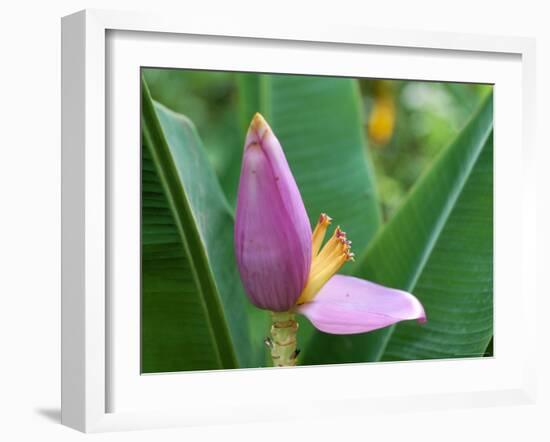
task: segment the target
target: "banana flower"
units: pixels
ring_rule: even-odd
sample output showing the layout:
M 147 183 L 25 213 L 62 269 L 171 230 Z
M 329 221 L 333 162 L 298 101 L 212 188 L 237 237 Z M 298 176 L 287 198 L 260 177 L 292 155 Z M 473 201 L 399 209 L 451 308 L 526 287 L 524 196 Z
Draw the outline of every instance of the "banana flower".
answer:
M 274 365 L 281 366 L 295 365 L 297 354 L 295 312 L 304 315 L 320 331 L 333 334 L 351 334 L 368 332 L 405 320 L 427 321 L 424 309 L 416 297 L 407 292 L 382 286 L 359 278 L 335 274 L 347 261 L 354 260 L 350 242 L 341 228 L 337 226 L 325 243 L 325 238 L 332 220 L 327 214 L 320 214 L 317 225 L 312 232 L 304 204 L 280 143 L 264 118 L 257 112 L 252 120 L 246 137 L 238 192 L 234 235 L 235 253 L 242 282 L 249 299 L 255 306 L 272 312 L 271 338 L 266 338 L 266 343 L 271 350 Z

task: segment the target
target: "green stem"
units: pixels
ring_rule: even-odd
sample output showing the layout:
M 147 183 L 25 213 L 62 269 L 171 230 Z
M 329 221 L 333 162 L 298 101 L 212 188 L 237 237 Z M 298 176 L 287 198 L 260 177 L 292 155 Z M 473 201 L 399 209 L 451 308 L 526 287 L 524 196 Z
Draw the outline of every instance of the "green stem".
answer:
M 295 320 L 294 313 L 290 312 L 272 312 L 271 343 L 270 341 L 271 354 L 274 366 L 295 366 L 297 357 L 296 342 L 296 333 L 298 329 L 298 324 Z

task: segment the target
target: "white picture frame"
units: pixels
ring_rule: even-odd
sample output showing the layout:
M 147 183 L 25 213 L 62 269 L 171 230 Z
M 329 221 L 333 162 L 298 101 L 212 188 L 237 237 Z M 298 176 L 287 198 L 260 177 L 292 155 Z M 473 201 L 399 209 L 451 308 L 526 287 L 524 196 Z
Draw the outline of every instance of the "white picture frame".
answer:
M 211 22 L 139 13 L 87 10 L 62 18 L 62 423 L 85 432 L 281 419 L 298 416 L 359 415 L 382 409 L 391 413 L 410 408 L 443 408 L 532 403 L 536 395 L 533 350 L 535 323 L 526 319 L 536 317 L 535 269 L 525 264 L 527 255 L 534 256 L 534 178 L 528 174 L 533 150 L 533 121 L 535 85 L 535 48 L 533 39 L 361 28 L 276 25 L 248 23 Z M 129 324 L 133 333 L 119 338 L 129 340 L 135 338 L 136 310 L 130 307 L 126 316 L 120 316 L 108 294 L 114 288 L 112 264 L 118 257 L 116 220 L 111 219 L 120 198 L 112 193 L 113 180 L 126 170 L 118 168 L 121 152 L 114 155 L 109 146 L 117 144 L 118 132 L 140 142 L 133 114 L 119 120 L 111 86 L 123 72 L 111 69 L 117 63 L 135 71 L 146 54 L 153 54 L 146 65 L 165 66 L 175 45 L 185 44 L 185 37 L 206 48 L 213 37 L 222 47 L 230 41 L 238 52 L 242 46 L 241 64 L 248 46 L 261 50 L 263 44 L 277 52 L 289 48 L 295 51 L 322 50 L 337 54 L 366 50 L 377 53 L 383 63 L 370 76 L 408 78 L 495 82 L 495 147 L 504 153 L 495 163 L 495 215 L 497 232 L 515 228 L 523 233 L 507 245 L 514 254 L 514 263 L 495 242 L 495 255 L 499 255 L 499 272 L 495 276 L 495 292 L 508 284 L 518 293 L 516 303 L 522 331 L 514 338 L 507 319 L 514 303 L 504 300 L 495 325 L 500 331 L 502 353 L 491 360 L 436 361 L 428 363 L 350 365 L 290 370 L 245 370 L 185 374 L 195 387 L 187 391 L 194 405 L 181 406 L 167 395 L 169 390 L 177 391 L 179 381 L 169 375 L 141 376 L 135 369 L 135 353 L 116 351 L 120 328 Z M 257 391 L 267 384 L 273 389 L 294 383 L 312 394 L 298 412 L 263 401 Z M 365 375 L 367 369 L 370 375 L 400 377 L 404 372 L 419 379 L 424 392 L 396 385 L 394 391 L 358 388 L 351 394 L 355 381 Z M 447 56 L 482 64 L 489 59 L 499 61 L 492 68 L 489 61 L 479 72 L 458 70 L 450 76 Z M 431 59 L 431 76 L 421 74 L 423 65 L 402 64 L 383 58 L 391 51 L 397 59 L 414 54 Z M 349 382 L 348 388 L 329 388 L 321 395 L 316 395 L 313 382 L 317 376 L 328 379 L 339 375 Z M 521 202 L 523 210 L 499 217 L 499 195 L 512 192 Z M 504 178 L 509 164 L 523 162 L 522 188 L 508 188 Z M 201 402 L 200 393 L 208 385 L 223 396 L 218 402 Z M 335 73 L 311 62 L 296 67 L 297 72 Z M 437 372 L 455 376 L 453 390 L 446 387 L 448 380 L 434 381 Z M 338 68 L 358 75 L 361 65 L 346 65 L 344 56 Z M 525 341 L 514 361 L 505 356 L 518 347 L 520 337 Z M 513 113 L 506 109 L 507 100 L 515 100 L 521 110 Z M 135 96 L 122 95 L 116 102 L 135 104 Z M 221 59 L 219 67 L 248 70 Z M 259 55 L 259 64 L 270 72 L 268 57 Z M 106 121 L 117 126 L 116 134 L 107 130 Z M 252 383 L 248 392 L 243 388 L 244 381 Z M 258 64 L 251 63 L 247 69 L 258 69 Z M 196 60 L 197 67 L 211 66 Z

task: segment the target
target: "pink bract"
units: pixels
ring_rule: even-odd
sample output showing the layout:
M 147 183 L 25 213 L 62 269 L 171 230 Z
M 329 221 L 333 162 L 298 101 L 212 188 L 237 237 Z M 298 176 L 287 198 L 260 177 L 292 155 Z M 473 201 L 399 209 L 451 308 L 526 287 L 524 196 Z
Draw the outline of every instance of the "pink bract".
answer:
M 327 333 L 336 334 L 351 334 L 367 332 L 388 326 L 403 320 L 416 319 L 420 322 L 426 322 L 426 316 L 422 306 L 416 297 L 404 291 L 389 288 L 358 278 L 341 275 L 335 275 L 328 281 L 318 293 L 313 301 L 299 306 L 297 311 L 307 317 L 317 329 Z
M 275 311 L 287 311 L 294 306 L 307 280 L 311 263 L 311 229 L 303 201 L 279 142 L 263 118 L 258 113 L 252 121 L 246 139 L 237 200 L 235 234 L 235 243 L 237 263 L 245 289 L 251 300 L 258 307 Z

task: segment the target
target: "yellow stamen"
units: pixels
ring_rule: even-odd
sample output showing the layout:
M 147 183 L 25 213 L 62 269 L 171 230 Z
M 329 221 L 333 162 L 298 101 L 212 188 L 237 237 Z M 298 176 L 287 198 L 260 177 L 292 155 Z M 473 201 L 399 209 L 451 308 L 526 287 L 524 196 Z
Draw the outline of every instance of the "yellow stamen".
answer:
M 315 296 L 324 285 L 341 267 L 346 261 L 353 260 L 354 255 L 351 251 L 351 242 L 347 240 L 346 235 L 338 226 L 332 236 L 321 249 L 321 245 L 324 238 L 331 219 L 326 215 L 322 214 L 316 227 L 313 233 L 312 241 L 313 245 L 313 258 L 307 282 L 297 302 L 299 304 L 312 301 Z
M 325 245 L 321 251 L 317 254 L 316 259 L 313 260 L 312 264 L 318 265 L 323 262 L 336 251 L 340 250 L 341 246 L 342 236 L 342 232 L 339 226 L 338 226 L 329 240 Z
M 326 231 L 332 220 L 330 217 L 323 213 L 319 216 L 319 220 L 314 230 L 312 237 L 312 251 L 313 259 L 317 255 L 320 249 L 326 233 Z

